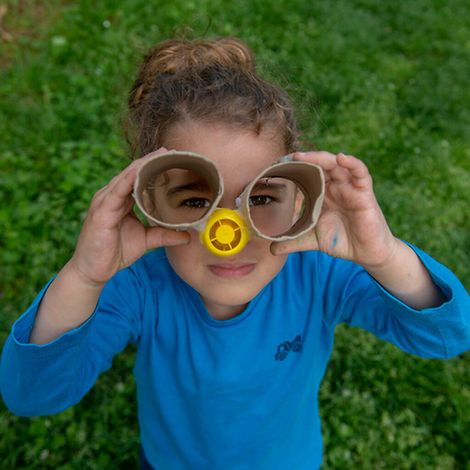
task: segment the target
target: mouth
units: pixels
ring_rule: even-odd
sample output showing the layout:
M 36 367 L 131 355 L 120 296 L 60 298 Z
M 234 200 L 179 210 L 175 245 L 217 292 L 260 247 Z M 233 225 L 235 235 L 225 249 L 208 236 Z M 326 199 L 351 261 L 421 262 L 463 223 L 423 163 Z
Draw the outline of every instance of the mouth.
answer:
M 241 263 L 237 264 L 222 264 L 208 265 L 209 270 L 215 275 L 222 278 L 231 279 L 241 278 L 248 275 L 253 271 L 255 267 L 254 263 Z

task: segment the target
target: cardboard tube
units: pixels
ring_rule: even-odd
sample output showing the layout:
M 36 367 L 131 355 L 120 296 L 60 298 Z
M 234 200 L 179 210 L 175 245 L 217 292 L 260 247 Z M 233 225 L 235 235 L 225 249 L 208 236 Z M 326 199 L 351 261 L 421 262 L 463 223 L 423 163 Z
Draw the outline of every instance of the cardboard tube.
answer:
M 173 151 L 162 154 L 158 154 L 146 161 L 139 170 L 135 181 L 133 195 L 137 205 L 151 224 L 177 230 L 200 229 L 218 206 L 223 194 L 224 189 L 222 177 L 214 163 L 206 157 L 195 153 L 183 151 Z M 239 198 L 240 204 L 239 209 L 247 221 L 251 232 L 261 238 L 273 241 L 281 241 L 299 238 L 314 227 L 318 220 L 324 199 L 325 185 L 322 168 L 312 163 L 296 161 L 292 160 L 291 156 L 284 156 L 276 163 L 261 172 L 243 191 Z M 158 219 L 152 208 L 153 203 L 149 191 L 149 187 L 154 182 L 157 175 L 174 168 L 187 169 L 195 172 L 204 177 L 214 198 L 210 207 L 201 219 L 191 223 L 171 224 Z M 293 181 L 304 194 L 304 209 L 300 218 L 287 232 L 278 236 L 268 236 L 260 232 L 254 224 L 250 214 L 249 201 L 249 196 L 253 188 L 261 178 L 283 178 Z
M 262 172 L 246 187 L 240 196 L 242 213 L 247 218 L 252 232 L 261 238 L 274 241 L 282 241 L 295 239 L 300 237 L 313 228 L 318 220 L 324 198 L 325 187 L 323 171 L 318 165 L 311 163 L 291 160 L 290 157 L 283 157 L 280 162 L 273 165 Z M 264 234 L 259 231 L 254 224 L 250 214 L 249 203 L 249 196 L 253 188 L 258 181 L 263 178 L 273 178 L 275 177 L 284 178 L 293 181 L 300 189 L 304 195 L 304 209 L 302 215 L 296 223 L 285 233 L 278 236 L 271 237 Z
M 151 225 L 157 225 L 176 230 L 187 230 L 205 222 L 210 215 L 217 206 L 223 194 L 223 180 L 217 168 L 212 161 L 205 157 L 195 153 L 183 151 L 173 151 L 162 154 L 158 154 L 148 159 L 140 168 L 137 174 L 134 185 L 133 196 L 137 205 Z M 168 170 L 177 168 L 191 170 L 205 178 L 207 182 L 211 192 L 214 196 L 211 206 L 203 217 L 195 222 L 176 224 L 167 223 L 159 219 L 152 208 L 153 204 L 149 189 L 158 175 Z

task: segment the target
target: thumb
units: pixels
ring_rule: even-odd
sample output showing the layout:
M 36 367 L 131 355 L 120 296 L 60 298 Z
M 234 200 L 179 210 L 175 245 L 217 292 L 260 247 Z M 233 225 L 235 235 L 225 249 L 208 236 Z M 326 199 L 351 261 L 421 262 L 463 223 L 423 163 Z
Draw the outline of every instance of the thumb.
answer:
M 187 231 L 178 231 L 164 228 L 160 227 L 146 227 L 146 248 L 151 249 L 166 246 L 173 246 L 184 245 L 189 243 L 191 238 L 190 235 Z
M 318 241 L 314 230 L 298 238 L 298 239 L 291 240 L 278 242 L 273 242 L 270 247 L 271 253 L 274 255 L 281 255 L 296 252 L 302 251 L 317 250 L 319 249 Z

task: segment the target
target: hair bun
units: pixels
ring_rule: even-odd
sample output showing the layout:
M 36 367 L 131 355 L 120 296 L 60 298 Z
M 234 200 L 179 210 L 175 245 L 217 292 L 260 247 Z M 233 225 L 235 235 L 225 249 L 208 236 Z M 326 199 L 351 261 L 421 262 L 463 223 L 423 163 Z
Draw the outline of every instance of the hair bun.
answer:
M 198 40 L 172 39 L 161 42 L 150 51 L 146 61 L 151 66 L 148 72 L 154 76 L 159 73 L 175 73 L 183 71 L 187 69 L 199 69 L 214 65 L 220 65 L 227 68 L 255 72 L 255 61 L 253 56 L 248 48 L 244 43 L 237 39 L 231 38 L 222 38 L 211 40 Z
M 140 157 L 167 144 L 168 133 L 174 125 L 191 121 L 220 122 L 242 129 L 252 130 L 259 135 L 264 129 L 274 132 L 285 153 L 297 150 L 298 133 L 291 104 L 286 93 L 257 75 L 254 57 L 249 47 L 239 39 L 233 38 L 203 39 L 169 39 L 155 45 L 145 56 L 128 96 L 129 115 L 126 133 L 134 155 Z
M 240 40 L 233 38 L 221 38 L 212 40 L 206 39 L 189 40 L 185 39 L 169 39 L 161 42 L 152 48 L 146 56 L 139 70 L 137 78 L 129 97 L 129 104 L 132 109 L 138 107 L 143 101 L 155 82 L 156 77 L 163 73 L 196 72 L 209 66 L 218 65 L 228 69 L 255 73 L 255 59 L 248 47 Z

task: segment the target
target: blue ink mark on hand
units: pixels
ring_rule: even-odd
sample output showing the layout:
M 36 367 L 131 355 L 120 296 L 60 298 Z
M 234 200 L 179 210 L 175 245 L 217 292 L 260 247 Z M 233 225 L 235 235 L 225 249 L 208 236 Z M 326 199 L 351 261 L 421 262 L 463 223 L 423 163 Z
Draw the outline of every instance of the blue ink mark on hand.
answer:
M 338 242 L 339 236 L 337 232 L 336 231 L 334 237 L 332 241 L 331 247 L 334 248 L 336 247 Z

